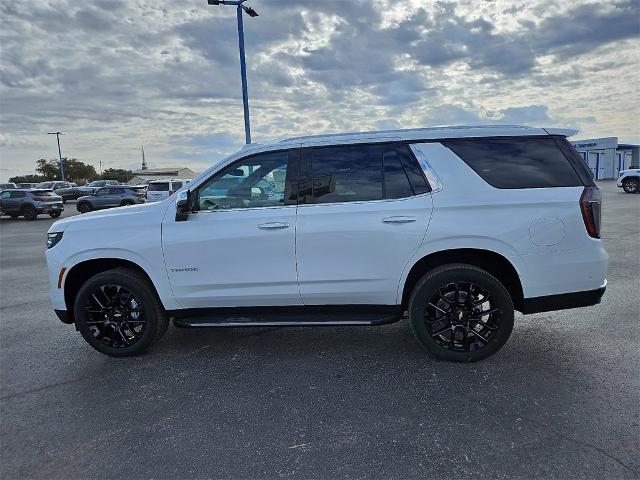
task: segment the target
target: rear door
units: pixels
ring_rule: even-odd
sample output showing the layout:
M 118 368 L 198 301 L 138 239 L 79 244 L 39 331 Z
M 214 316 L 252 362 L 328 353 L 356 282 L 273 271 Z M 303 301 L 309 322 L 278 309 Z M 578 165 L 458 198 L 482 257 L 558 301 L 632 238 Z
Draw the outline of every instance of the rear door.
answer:
M 431 215 L 432 203 L 426 182 L 417 164 L 405 145 L 394 144 L 351 145 L 307 148 L 302 151 L 296 245 L 300 290 L 304 304 L 395 304 L 398 284 L 404 267 L 423 241 Z

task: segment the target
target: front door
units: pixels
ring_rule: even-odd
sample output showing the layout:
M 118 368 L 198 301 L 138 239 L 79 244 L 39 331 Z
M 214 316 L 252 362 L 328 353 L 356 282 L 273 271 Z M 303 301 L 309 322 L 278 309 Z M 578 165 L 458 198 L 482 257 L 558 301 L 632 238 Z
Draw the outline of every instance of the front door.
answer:
M 417 163 L 403 144 L 384 145 L 355 145 L 335 147 L 316 147 L 303 150 L 300 177 L 300 192 L 301 204 L 298 209 L 297 244 L 298 272 L 301 295 L 305 305 L 340 304 L 363 304 L 392 305 L 396 303 L 398 285 L 404 267 L 423 241 L 432 212 L 432 202 L 427 185 Z
M 175 205 L 169 208 L 163 221 L 162 238 L 166 268 L 175 297 L 183 308 L 196 308 L 242 306 L 281 306 L 301 304 L 296 272 L 295 239 L 296 206 L 295 193 L 292 189 L 298 166 L 297 151 L 278 151 L 258 154 L 236 161 L 193 189 L 191 194 L 197 197 L 199 211 L 190 214 L 186 221 L 175 222 Z

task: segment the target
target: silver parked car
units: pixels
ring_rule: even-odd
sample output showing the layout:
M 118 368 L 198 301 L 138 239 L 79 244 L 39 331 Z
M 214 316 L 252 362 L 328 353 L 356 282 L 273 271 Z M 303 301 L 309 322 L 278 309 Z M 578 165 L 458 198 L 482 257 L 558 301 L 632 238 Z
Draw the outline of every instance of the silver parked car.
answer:
M 144 187 L 124 185 L 114 185 L 105 187 L 99 189 L 91 195 L 84 196 L 77 198 L 77 210 L 81 213 L 86 213 L 95 210 L 145 203 L 145 191 Z

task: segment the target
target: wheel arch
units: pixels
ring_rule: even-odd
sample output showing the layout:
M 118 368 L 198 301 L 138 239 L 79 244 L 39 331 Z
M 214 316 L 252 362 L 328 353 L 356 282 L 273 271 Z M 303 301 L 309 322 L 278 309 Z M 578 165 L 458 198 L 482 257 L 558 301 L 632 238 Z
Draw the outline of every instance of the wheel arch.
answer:
M 410 294 L 419 279 L 429 271 L 439 266 L 451 263 L 463 263 L 473 265 L 486 271 L 498 279 L 504 286 L 510 294 L 516 310 L 521 310 L 524 296 L 522 284 L 517 270 L 510 260 L 501 254 L 491 250 L 468 248 L 458 248 L 433 252 L 420 258 L 414 263 L 406 277 L 402 286 L 401 302 L 403 309 L 407 307 Z
M 163 308 L 165 308 L 157 287 L 146 270 L 138 264 L 130 260 L 119 258 L 101 258 L 97 259 L 90 259 L 79 262 L 69 269 L 64 278 L 64 297 L 69 323 L 74 322 L 74 305 L 75 299 L 80 288 L 88 279 L 97 274 L 117 268 L 129 268 L 137 271 L 143 274 L 153 288 L 155 293 Z

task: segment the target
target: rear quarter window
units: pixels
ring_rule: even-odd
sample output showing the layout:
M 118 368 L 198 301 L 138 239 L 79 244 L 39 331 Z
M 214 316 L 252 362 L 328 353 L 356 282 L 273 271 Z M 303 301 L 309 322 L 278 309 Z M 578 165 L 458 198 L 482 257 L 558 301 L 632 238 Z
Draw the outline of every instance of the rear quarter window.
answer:
M 445 141 L 441 143 L 451 150 L 488 183 L 496 188 L 509 189 L 580 186 L 584 184 L 572 165 L 553 138 L 546 138 L 489 139 L 457 140 Z

